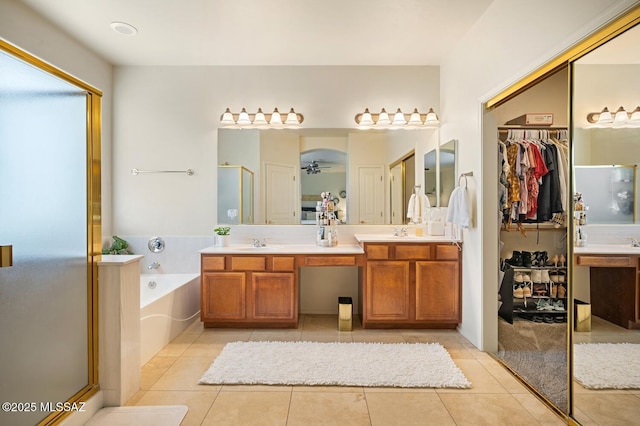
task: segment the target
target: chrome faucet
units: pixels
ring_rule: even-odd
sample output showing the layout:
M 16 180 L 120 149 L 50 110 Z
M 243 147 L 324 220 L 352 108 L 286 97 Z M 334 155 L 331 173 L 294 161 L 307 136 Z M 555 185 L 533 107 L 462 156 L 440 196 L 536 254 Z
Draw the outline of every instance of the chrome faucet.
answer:
M 158 269 L 160 267 L 160 263 L 156 261 L 153 262 L 153 263 L 148 266 L 148 268 L 149 270 L 154 269 Z
M 252 246 L 257 248 L 262 247 L 266 247 L 266 238 L 261 238 L 263 239 L 250 237 L 249 238 L 252 242 Z
M 634 247 L 640 247 L 640 242 L 634 237 L 628 237 L 627 239 L 631 240 L 631 246 Z
M 402 237 L 404 236 L 408 236 L 407 229 L 406 227 L 403 227 L 399 229 L 397 228 L 393 228 L 393 236 L 398 236 Z

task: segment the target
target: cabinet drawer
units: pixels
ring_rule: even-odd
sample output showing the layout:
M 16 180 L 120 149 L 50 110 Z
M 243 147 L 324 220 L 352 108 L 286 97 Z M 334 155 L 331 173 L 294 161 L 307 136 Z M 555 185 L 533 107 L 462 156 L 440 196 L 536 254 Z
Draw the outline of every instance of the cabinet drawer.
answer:
M 577 264 L 581 266 L 602 267 L 635 267 L 634 257 L 628 256 L 609 256 L 587 255 L 577 255 Z
M 225 269 L 225 265 L 224 256 L 202 256 L 202 269 L 205 271 L 216 271 Z
M 287 256 L 277 256 L 272 258 L 271 266 L 273 271 L 293 271 L 295 268 L 295 258 Z
M 355 256 L 306 256 L 304 262 L 306 266 L 354 266 L 357 264 Z
M 406 260 L 413 259 L 426 260 L 431 259 L 431 245 L 418 245 L 400 244 L 395 246 L 395 259 L 400 260 Z
M 266 258 L 263 256 L 256 257 L 246 256 L 231 256 L 231 270 L 265 271 L 266 269 Z
M 457 260 L 459 255 L 459 248 L 455 245 L 436 245 L 436 259 L 441 260 Z
M 389 246 L 385 245 L 371 245 L 367 244 L 366 247 L 367 259 L 378 259 L 385 260 L 389 259 Z

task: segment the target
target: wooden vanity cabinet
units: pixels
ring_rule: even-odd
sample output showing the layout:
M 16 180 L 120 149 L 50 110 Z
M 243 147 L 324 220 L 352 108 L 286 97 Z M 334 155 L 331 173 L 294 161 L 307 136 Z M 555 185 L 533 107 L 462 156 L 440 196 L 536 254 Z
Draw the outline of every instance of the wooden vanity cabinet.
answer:
M 210 254 L 201 254 L 201 319 L 206 327 L 297 327 L 298 317 L 298 285 L 295 256 L 214 255 Z
M 461 253 L 458 246 L 444 243 L 365 243 L 366 266 L 362 286 L 363 309 L 362 318 L 364 328 L 403 327 L 430 328 L 455 328 L 461 320 Z

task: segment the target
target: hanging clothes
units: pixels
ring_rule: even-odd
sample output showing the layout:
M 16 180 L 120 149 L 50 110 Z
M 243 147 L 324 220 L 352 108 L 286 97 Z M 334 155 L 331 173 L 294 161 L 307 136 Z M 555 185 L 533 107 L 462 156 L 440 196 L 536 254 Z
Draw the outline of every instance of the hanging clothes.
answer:
M 567 133 L 565 129 L 551 130 L 545 129 L 507 129 L 507 138 L 503 141 L 499 138 L 499 149 L 498 158 L 500 166 L 499 189 L 499 207 L 502 212 L 503 222 L 509 225 L 513 222 L 520 224 L 524 222 L 543 222 L 552 221 L 556 225 L 565 223 L 568 195 L 568 149 L 566 141 Z M 550 137 L 552 131 L 554 138 Z

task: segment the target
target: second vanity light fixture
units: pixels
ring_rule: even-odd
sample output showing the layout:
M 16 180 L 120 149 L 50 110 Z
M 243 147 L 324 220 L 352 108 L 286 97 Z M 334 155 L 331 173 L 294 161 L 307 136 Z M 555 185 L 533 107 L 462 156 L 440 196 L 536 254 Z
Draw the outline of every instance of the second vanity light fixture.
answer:
M 640 127 L 640 106 L 636 107 L 632 112 L 627 112 L 621 105 L 615 113 L 610 112 L 606 106 L 601 112 L 592 112 L 587 115 L 587 121 L 593 125 L 592 127 L 610 127 L 615 128 L 636 127 Z
M 247 128 L 270 129 L 284 129 L 299 128 L 304 119 L 303 115 L 295 112 L 293 108 L 286 114 L 281 114 L 276 107 L 272 113 L 264 113 L 260 107 L 256 113 L 248 113 L 244 107 L 240 113 L 232 113 L 228 107 L 221 117 L 220 123 L 223 127 L 232 128 Z
M 367 107 L 365 111 L 356 115 L 355 120 L 359 129 L 417 129 L 427 127 L 436 127 L 439 123 L 438 117 L 431 107 L 426 114 L 420 113 L 415 107 L 412 113 L 408 114 L 403 113 L 399 107 L 394 114 L 390 115 L 383 107 L 380 113 L 371 113 Z

